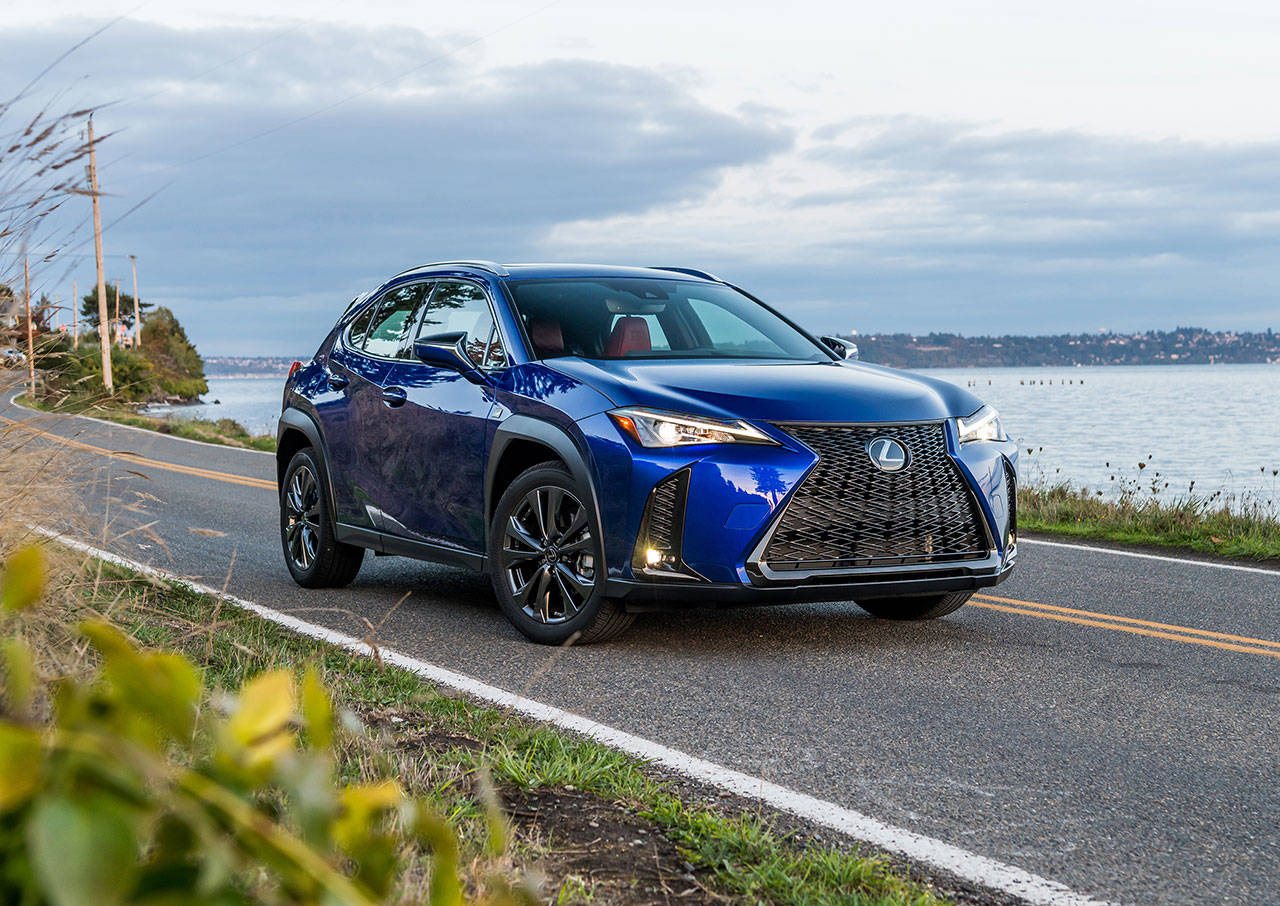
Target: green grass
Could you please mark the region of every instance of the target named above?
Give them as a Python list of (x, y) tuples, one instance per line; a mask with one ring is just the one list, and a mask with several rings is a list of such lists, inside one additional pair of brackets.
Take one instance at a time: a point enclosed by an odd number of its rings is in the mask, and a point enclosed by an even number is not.
[[(686, 800), (676, 785), (658, 778), (639, 761), (599, 744), (436, 689), (411, 673), (297, 634), (213, 599), (181, 588), (160, 588), (118, 573), (123, 584), (110, 616), (147, 645), (179, 649), (201, 664), (211, 685), (232, 688), (265, 669), (317, 664), (338, 701), (379, 731), (365, 736), (344, 754), (343, 772), (366, 777), (389, 771), (414, 793), (427, 796), (462, 829), (463, 840), (479, 847), (483, 815), (470, 792), (475, 777), (486, 771), (499, 788), (514, 791), (566, 791), (593, 796), (602, 808), (621, 809), (675, 844), (713, 896), (733, 902), (815, 906), (828, 903), (849, 906), (930, 906), (944, 902), (929, 890), (895, 873), (884, 860), (805, 841), (778, 829), (767, 814), (755, 811), (732, 814)], [(553, 880), (551, 902), (592, 902), (598, 885), (571, 874)], [(543, 855), (537, 842), (525, 841), (521, 856), (535, 860)], [(578, 850), (591, 841), (578, 840)]]
[(53, 405), (43, 400), (34, 400), (26, 393), (16, 398), (20, 404), (46, 412), (80, 415), (187, 439), (221, 445), (275, 452), (277, 439), (269, 435), (251, 435), (240, 423), (228, 418), (214, 420), (151, 416), (142, 414), (134, 410), (105, 403), (75, 403), (68, 401), (60, 405)]
[(1119, 499), (1109, 499), (1092, 492), (1062, 485), (1049, 487), (1022, 486), (1018, 494), (1018, 530), (1121, 543), (1185, 549), (1235, 559), (1280, 562), (1280, 515), (1257, 503), (1233, 504), (1218, 494), (1202, 497), (1189, 494), (1171, 498), (1154, 495), (1122, 494)]

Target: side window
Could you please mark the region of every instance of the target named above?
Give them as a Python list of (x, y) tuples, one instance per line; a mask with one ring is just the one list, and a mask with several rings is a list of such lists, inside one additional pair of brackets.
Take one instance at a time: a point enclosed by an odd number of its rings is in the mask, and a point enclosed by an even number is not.
[(354, 319), (348, 330), (348, 344), (352, 347), (358, 349), (363, 347), (368, 328), (379, 305), (375, 303), (368, 306)]
[(491, 336), (490, 346), (486, 357), (484, 361), (484, 367), (495, 368), (504, 367), (507, 363), (507, 358), (500, 334), (495, 326), (495, 328)]
[(461, 332), (465, 334), (463, 345), (470, 360), (479, 367), (492, 367), (494, 363), (491, 339), (495, 332), (493, 320), (485, 293), (478, 287), (469, 283), (450, 281), (440, 281), (426, 306), (418, 336), (428, 336), (434, 334)]
[(417, 283), (398, 287), (384, 295), (367, 333), (363, 350), (372, 355), (394, 358), (403, 356), (419, 312), (430, 291), (431, 285), (427, 283)]

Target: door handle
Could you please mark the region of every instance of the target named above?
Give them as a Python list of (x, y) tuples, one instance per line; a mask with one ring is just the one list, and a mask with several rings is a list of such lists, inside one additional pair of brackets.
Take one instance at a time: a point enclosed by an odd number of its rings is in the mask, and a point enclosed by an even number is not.
[(405, 389), (401, 387), (393, 386), (382, 389), (382, 400), (388, 407), (395, 408), (402, 406), (406, 402), (407, 396)]
[(326, 378), (331, 389), (340, 390), (348, 386), (350, 382), (349, 378), (345, 376), (328, 369), (326, 369)]

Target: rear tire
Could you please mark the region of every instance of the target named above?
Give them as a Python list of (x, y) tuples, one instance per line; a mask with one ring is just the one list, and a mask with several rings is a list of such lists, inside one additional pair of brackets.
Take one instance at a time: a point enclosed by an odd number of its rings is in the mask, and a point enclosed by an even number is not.
[(605, 569), (601, 528), (589, 503), (591, 495), (562, 465), (544, 462), (521, 473), (503, 493), (496, 506), (489, 533), (489, 569), (494, 591), (505, 616), (521, 633), (534, 642), (551, 645), (596, 643), (611, 639), (626, 630), (635, 619), (619, 602), (605, 597)]
[(304, 448), (295, 454), (286, 470), (280, 496), (280, 526), (282, 546), (286, 563), (295, 582), (304, 588), (339, 588), (350, 584), (359, 572), (365, 553), (363, 548), (338, 542), (334, 534), (334, 525), (323, 480), (323, 474), (312, 448)]
[(916, 596), (870, 599), (857, 602), (860, 607), (877, 618), (903, 621), (935, 619), (950, 614), (966, 603), (974, 592), (954, 592), (940, 595)]

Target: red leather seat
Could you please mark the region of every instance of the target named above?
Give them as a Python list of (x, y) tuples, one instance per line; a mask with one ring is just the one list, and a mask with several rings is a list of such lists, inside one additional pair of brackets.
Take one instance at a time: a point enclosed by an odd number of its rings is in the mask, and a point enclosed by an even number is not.
[(535, 348), (535, 352), (541, 357), (563, 354), (565, 348), (562, 329), (559, 322), (546, 319), (533, 319), (527, 324), (529, 337)]
[(620, 357), (636, 352), (648, 352), (652, 350), (650, 331), (647, 322), (641, 317), (627, 316), (618, 320), (613, 327), (605, 348), (605, 355), (611, 357)]

